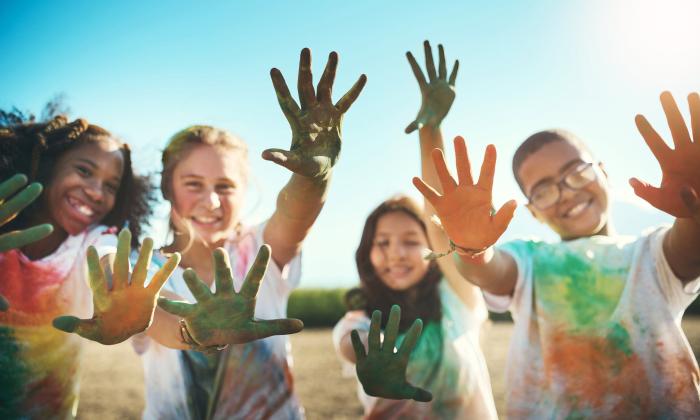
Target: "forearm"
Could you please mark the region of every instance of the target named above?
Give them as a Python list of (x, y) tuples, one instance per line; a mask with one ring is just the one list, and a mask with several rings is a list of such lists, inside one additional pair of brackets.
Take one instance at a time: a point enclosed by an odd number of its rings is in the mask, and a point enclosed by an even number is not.
[(700, 276), (700, 224), (689, 218), (680, 218), (675, 220), (674, 224), (665, 236), (663, 244), (663, 250), (670, 267), (676, 276), (685, 283), (694, 279)]
[(325, 178), (319, 179), (293, 174), (290, 180), (280, 192), (278, 196), (276, 209), (267, 224), (264, 234), (264, 241), (272, 247), (272, 259), (281, 267), (285, 265), (300, 251), (302, 243), (319, 214), (325, 202), (331, 176), (330, 172)]
[(474, 258), (453, 253), (453, 260), (460, 274), (471, 282), (489, 293), (500, 295), (510, 295), (513, 293), (517, 279), (517, 265), (514, 260), (510, 255), (492, 246), (483, 254)]
[[(147, 335), (162, 345), (173, 349), (186, 350), (190, 347), (183, 342), (180, 332), (180, 318), (161, 309), (162, 308), (156, 307), (154, 313), (153, 323), (146, 331)], [(176, 300), (182, 300), (182, 298), (175, 294), (167, 291), (161, 291), (160, 295), (169, 299)]]

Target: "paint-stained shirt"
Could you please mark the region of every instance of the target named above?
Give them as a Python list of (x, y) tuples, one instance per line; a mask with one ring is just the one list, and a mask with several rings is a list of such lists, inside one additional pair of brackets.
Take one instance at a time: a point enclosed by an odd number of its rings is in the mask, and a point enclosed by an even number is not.
[[(409, 400), (394, 400), (371, 397), (365, 394), (358, 381), (358, 396), (365, 409), (365, 419), (497, 419), (487, 366), (479, 342), (481, 328), (487, 317), (487, 311), (482, 301), (473, 311), (465, 306), (446, 281), (442, 280), (439, 285), (442, 319), (438, 322), (429, 322), (425, 324), (418, 342), (410, 357), (406, 374), (407, 382), (432, 392), (433, 400), (428, 403)], [(334, 345), (346, 373), (355, 376), (354, 365), (346, 361), (340, 351), (341, 341), (350, 334), (352, 330), (369, 331), (370, 321), (364, 311), (350, 311), (336, 325), (333, 332)], [(400, 334), (397, 340), (397, 348), (403, 341), (406, 334)]]
[(10, 306), (7, 312), (0, 312), (0, 418), (58, 419), (73, 418), (77, 412), (82, 355), (84, 339), (76, 334), (69, 334), (52, 327), (52, 319), (62, 315), (72, 315), (82, 318), (92, 318), (92, 301), (87, 272), (86, 253), (88, 245), (96, 245), (100, 254), (116, 251), (116, 236), (107, 233), (107, 227), (99, 226), (77, 235), (68, 237), (55, 252), (44, 258), (32, 261), (18, 249), (0, 253), (0, 293), (6, 297)]
[(516, 241), (505, 244), (501, 249), (514, 257), (518, 270), (518, 278), (513, 296), (485, 295), (487, 304), (494, 311), (510, 310), (515, 322), (506, 371), (508, 418), (552, 419), (585, 418), (607, 419), (620, 418), (652, 418), (679, 419), (700, 418), (700, 372), (688, 342), (681, 328), (681, 316), (700, 291), (700, 278), (684, 284), (672, 273), (661, 246), (668, 228), (661, 228), (637, 238), (596, 236), (560, 243)]
[[(220, 392), (213, 418), (218, 419), (296, 419), (303, 418), (303, 410), (293, 391), (291, 347), (288, 336), (275, 336), (245, 344), (231, 345), (227, 349), (212, 356), (207, 356), (199, 352), (175, 350), (161, 345), (143, 333), (131, 340), (142, 361), (145, 375), (146, 403), (143, 419), (195, 419), (204, 418), (209, 404), (209, 397), (216, 392), (213, 385), (219, 357), (226, 357), (226, 367), (220, 383)], [(288, 297), (300, 280), (300, 256), (296, 255), (282, 270), (271, 260), (261, 284), (257, 298), (255, 317), (261, 319), (286, 318)], [(238, 237), (227, 242), (224, 247), (229, 254), (233, 272), (235, 291), (239, 289), (262, 244), (264, 224), (246, 230)], [(184, 282), (182, 268), (178, 267), (164, 287), (192, 304), (196, 301)], [(166, 262), (166, 257), (156, 252), (151, 269), (155, 271)]]

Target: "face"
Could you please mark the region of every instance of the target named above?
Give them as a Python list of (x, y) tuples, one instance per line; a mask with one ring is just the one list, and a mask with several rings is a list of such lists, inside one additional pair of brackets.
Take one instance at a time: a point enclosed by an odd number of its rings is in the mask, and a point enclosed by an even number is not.
[(424, 249), (428, 247), (427, 238), (420, 225), (415, 219), (400, 211), (394, 211), (381, 216), (378, 221), (372, 247), (370, 253), (370, 260), (376, 273), (383, 283), (393, 290), (401, 291), (406, 290), (420, 282), (427, 272), (429, 267), (429, 262), (423, 258), (422, 254)]
[(173, 221), (180, 232), (187, 232), (186, 222), (192, 226), (197, 239), (209, 246), (220, 246), (234, 231), (238, 222), (239, 212), (243, 205), (245, 192), (245, 175), (240, 160), (240, 154), (207, 145), (200, 145), (189, 151), (173, 170), (172, 198), (171, 202), (174, 213)]
[(52, 180), (46, 188), (46, 204), (49, 214), (49, 218), (55, 229), (60, 229), (73, 236), (83, 231), (93, 224), (100, 222), (114, 207), (117, 192), (119, 188), (124, 168), (124, 157), (119, 145), (112, 141), (104, 140), (81, 145), (65, 153), (58, 159), (52, 175)]
[(608, 226), (609, 206), (607, 177), (598, 163), (592, 164), (595, 174), (592, 181), (577, 189), (568, 186), (561, 180), (576, 178), (577, 169), (585, 167), (584, 163), (594, 162), (588, 152), (580, 150), (568, 141), (561, 140), (548, 143), (524, 160), (519, 170), (518, 174), (526, 196), (532, 200), (533, 193), (541, 190), (542, 186), (550, 183), (558, 183), (560, 194), (558, 201), (546, 208), (541, 209), (530, 203), (528, 207), (534, 216), (554, 230), (564, 240), (590, 236), (600, 233)]

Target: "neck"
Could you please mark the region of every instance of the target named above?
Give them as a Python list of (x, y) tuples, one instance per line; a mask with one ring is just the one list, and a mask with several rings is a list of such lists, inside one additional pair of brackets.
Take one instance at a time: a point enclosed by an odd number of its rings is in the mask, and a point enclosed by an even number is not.
[(180, 266), (184, 268), (192, 268), (206, 284), (211, 285), (213, 281), (214, 268), (212, 254), (213, 250), (220, 245), (209, 245), (197, 239), (190, 241), (189, 236), (185, 234), (176, 235), (173, 243), (163, 248), (164, 252), (181, 252), (181, 259)]
[(67, 232), (55, 226), (54, 227), (54, 231), (47, 237), (39, 241), (26, 245), (21, 249), (24, 254), (32, 260), (35, 260), (43, 258), (55, 252), (61, 244), (68, 236)]

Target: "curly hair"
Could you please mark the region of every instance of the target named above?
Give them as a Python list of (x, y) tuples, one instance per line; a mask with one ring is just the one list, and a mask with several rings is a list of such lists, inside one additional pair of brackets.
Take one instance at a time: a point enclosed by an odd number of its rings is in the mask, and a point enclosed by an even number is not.
[[(37, 122), (34, 116), (14, 109), (9, 112), (0, 110), (0, 179), (6, 179), (17, 173), (25, 173), (31, 182), (39, 182), (46, 187), (51, 184), (56, 162), (61, 155), (86, 143), (108, 140), (118, 144), (124, 159), (124, 171), (121, 182), (116, 194), (115, 205), (112, 209), (100, 222), (106, 225), (121, 228), (128, 226), (132, 233), (132, 246), (138, 246), (138, 239), (143, 232), (143, 228), (152, 212), (152, 205), (156, 198), (153, 184), (149, 176), (140, 176), (134, 173), (132, 166), (131, 153), (128, 145), (115, 138), (110, 132), (99, 126), (89, 124), (85, 119), (77, 119), (71, 123), (64, 115), (55, 116), (44, 122)], [(10, 222), (0, 228), (0, 233), (27, 228), (33, 215), (41, 205), (41, 200), (37, 200)]]
[(422, 212), (417, 204), (407, 196), (398, 196), (382, 202), (368, 217), (365, 223), (360, 242), (355, 255), (357, 268), (360, 279), (360, 289), (364, 294), (364, 300), (357, 295), (358, 289), (352, 289), (348, 292), (355, 296), (346, 295), (346, 302), (353, 301), (365, 305), (364, 309), (369, 317), (374, 310), (380, 310), (384, 315), (382, 321), (382, 328), (386, 327), (391, 306), (397, 304), (402, 308), (402, 314), (399, 329), (402, 333), (409, 328), (415, 319), (420, 318), (425, 322), (441, 320), (442, 315), (438, 286), (443, 274), (433, 259), (430, 263), (427, 273), (417, 284), (406, 290), (399, 291), (389, 288), (378, 276), (370, 259), (370, 255), (379, 219), (386, 214), (394, 212), (400, 212), (409, 216), (417, 222), (427, 238), (427, 229), (421, 216)]

